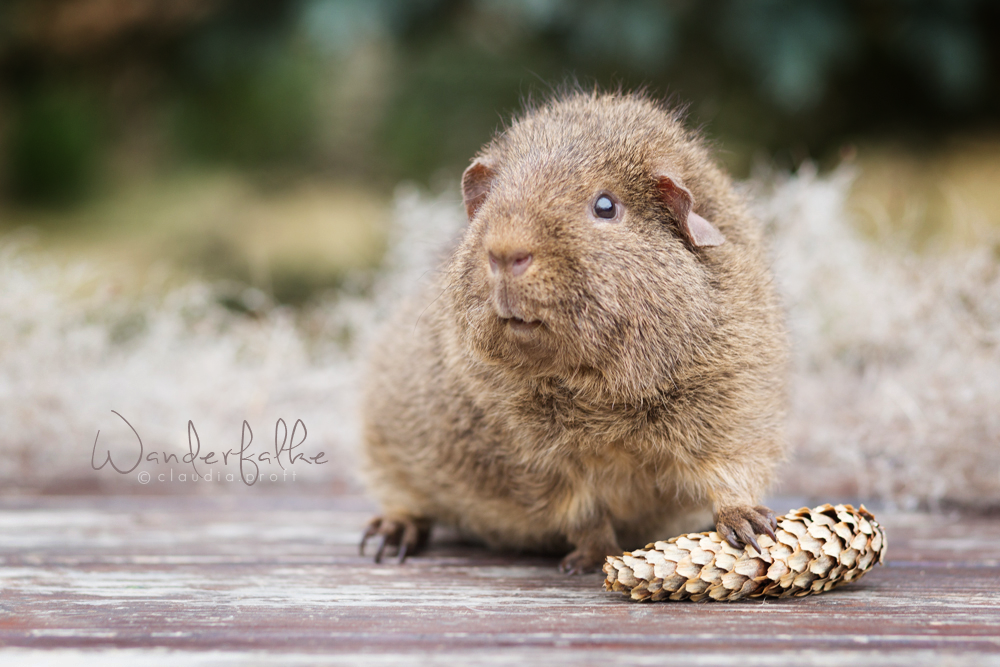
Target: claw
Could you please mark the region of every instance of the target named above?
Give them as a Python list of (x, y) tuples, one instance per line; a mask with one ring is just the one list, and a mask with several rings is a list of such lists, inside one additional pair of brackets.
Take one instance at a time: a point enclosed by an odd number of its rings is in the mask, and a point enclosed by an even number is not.
[(421, 549), (427, 538), (431, 527), (431, 521), (421, 518), (396, 518), (376, 517), (369, 523), (364, 532), (359, 547), (359, 552), (363, 557), (368, 540), (376, 535), (380, 537), (373, 561), (380, 564), (387, 553), (391, 553), (392, 548), (396, 548), (395, 557), (398, 563), (402, 563), (410, 555), (415, 553)]
[(730, 527), (726, 525), (718, 525), (720, 535), (725, 539), (727, 543), (735, 549), (740, 549), (741, 547), (737, 541), (734, 533)]
[(359, 546), (359, 555), (364, 557), (364, 551), (367, 541), (372, 537), (377, 534), (380, 521), (381, 520), (377, 518), (372, 521), (369, 524), (366, 528)]
[(773, 541), (777, 541), (776, 534), (774, 529), (771, 525), (767, 525), (763, 528), (765, 528), (765, 532)]
[(381, 563), (381, 561), (389, 541), (389, 534), (381, 533), (381, 538), (378, 549), (375, 555), (374, 560), (375, 563)]
[(408, 522), (403, 525), (403, 531), (400, 540), (397, 562), (401, 564), (405, 561), (406, 556), (411, 548), (416, 548), (419, 543), (419, 530), (416, 524), (412, 522)]
[[(600, 565), (604, 562), (605, 558), (603, 554), (604, 550), (586, 550), (576, 549), (561, 560), (559, 567), (560, 573), (568, 575), (582, 575), (594, 571), (600, 570)], [(613, 549), (607, 549), (613, 553), (621, 551), (617, 547)]]
[(756, 539), (756, 535), (767, 534), (773, 541), (777, 541), (775, 530), (777, 526), (777, 521), (772, 511), (764, 506), (751, 507), (743, 506), (733, 506), (720, 509), (717, 518), (717, 532), (734, 548), (741, 549), (744, 545), (752, 547), (757, 553), (764, 553)]
[(770, 509), (761, 505), (759, 505), (753, 509), (767, 520), (767, 524), (771, 529), (773, 531), (778, 529), (778, 519)]
[(581, 574), (577, 570), (575, 566), (563, 563), (560, 563), (559, 570), (561, 574), (572, 575)]
[(768, 508), (764, 506), (758, 506), (753, 509), (765, 519), (764, 525), (760, 526), (762, 532), (764, 532), (769, 535), (772, 539), (776, 539), (775, 531), (777, 528), (777, 519), (774, 513)]

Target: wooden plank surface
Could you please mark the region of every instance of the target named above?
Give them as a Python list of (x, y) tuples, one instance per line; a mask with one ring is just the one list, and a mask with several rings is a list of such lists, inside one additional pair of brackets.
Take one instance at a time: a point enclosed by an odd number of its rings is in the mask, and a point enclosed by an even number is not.
[(49, 497), (0, 499), (0, 664), (148, 665), (449, 664), (659, 664), (1000, 665), (1000, 523), (998, 519), (882, 512), (877, 515), (889, 535), (888, 561), (857, 583), (818, 597), (733, 603), (635, 603), (601, 589), (602, 576), (566, 577), (556, 571), (557, 559), (491, 553), (436, 534), (430, 551), (403, 564), (374, 565), (357, 554), (358, 536), (372, 509), (365, 500), (348, 497)]

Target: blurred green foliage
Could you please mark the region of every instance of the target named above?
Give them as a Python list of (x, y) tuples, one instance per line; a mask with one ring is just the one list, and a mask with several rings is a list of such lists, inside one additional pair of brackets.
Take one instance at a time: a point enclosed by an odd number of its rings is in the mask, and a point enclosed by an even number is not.
[(284, 32), (270, 35), (267, 26), (231, 26), (224, 23), (195, 36), (181, 53), (183, 60), (176, 73), (176, 105), (172, 136), (190, 156), (202, 159), (227, 161), (246, 166), (262, 164), (295, 162), (307, 154), (316, 132), (319, 78), (321, 74), (311, 53)]
[(15, 196), (27, 202), (70, 203), (85, 193), (93, 180), (103, 129), (98, 109), (87, 94), (65, 88), (35, 90), (22, 101), (22, 105), (11, 129), (8, 147), (8, 169), (11, 176), (10, 188)]
[(114, 0), (8, 0), (0, 13), (0, 102), (3, 193), (23, 202), (64, 203), (78, 199), (100, 181), (114, 155), (136, 150), (156, 169), (192, 162), (225, 163), (254, 172), (294, 169), (331, 172), (389, 186), (402, 177), (427, 181), (440, 171), (454, 175), (527, 94), (545, 94), (549, 85), (574, 77), (585, 85), (648, 87), (690, 103), (691, 122), (704, 126), (734, 170), (745, 173), (755, 150), (791, 161), (834, 154), (844, 141), (885, 134), (921, 141), (970, 128), (995, 127), (1000, 117), (999, 4), (988, 0), (718, 0), (662, 2), (651, 0), (255, 0), (209, 2)]
[[(389, 160), (392, 171), (404, 177), (422, 180), (444, 165), (464, 165), (503, 121), (502, 111), (510, 112), (516, 108), (530, 64), (528, 60), (505, 60), (487, 53), (469, 53), (459, 44), (444, 42), (435, 45), (418, 60), (402, 65), (405, 71), (386, 111), (377, 139)], [(483, 77), (482, 72), (490, 72), (490, 77)]]
[(305, 64), (288, 57), (254, 64), (245, 64), (217, 82), (203, 83), (179, 100), (175, 129), (179, 142), (193, 155), (207, 159), (228, 160), (243, 164), (248, 164), (297, 159), (306, 151), (314, 131), (315, 117), (312, 73)]

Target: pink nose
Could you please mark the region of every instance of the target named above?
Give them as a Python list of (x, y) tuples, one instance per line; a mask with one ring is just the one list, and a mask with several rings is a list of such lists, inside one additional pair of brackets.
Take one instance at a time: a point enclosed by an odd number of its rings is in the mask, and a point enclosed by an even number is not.
[(520, 276), (526, 271), (532, 260), (532, 254), (524, 250), (515, 250), (508, 253), (502, 253), (496, 254), (491, 251), (488, 254), (490, 266), (493, 273), (496, 274), (503, 270), (509, 270), (513, 276)]

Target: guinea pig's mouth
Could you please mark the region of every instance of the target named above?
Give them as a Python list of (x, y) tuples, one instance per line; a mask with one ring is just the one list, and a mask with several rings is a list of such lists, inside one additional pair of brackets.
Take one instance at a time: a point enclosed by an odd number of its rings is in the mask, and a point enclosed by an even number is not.
[(542, 323), (537, 320), (527, 321), (517, 317), (513, 317), (505, 318), (501, 317), (500, 319), (503, 324), (512, 331), (518, 333), (527, 333), (535, 330), (540, 327)]

